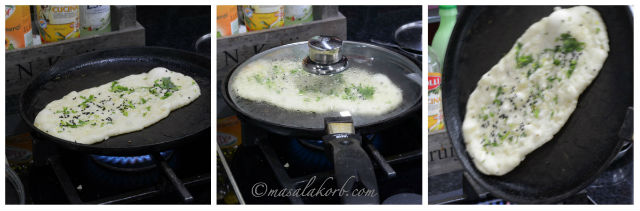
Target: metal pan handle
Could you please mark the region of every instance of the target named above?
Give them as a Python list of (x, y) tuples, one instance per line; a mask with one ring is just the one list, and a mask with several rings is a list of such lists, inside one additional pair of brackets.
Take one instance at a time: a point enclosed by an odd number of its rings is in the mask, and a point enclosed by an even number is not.
[[(341, 133), (337, 134), (331, 134), (323, 136), (323, 140), (325, 144), (326, 151), (331, 153), (330, 157), (332, 158), (334, 166), (334, 174), (338, 188), (340, 188), (342, 201), (347, 204), (379, 204), (378, 188), (373, 166), (367, 154), (361, 147), (361, 135)], [(360, 195), (365, 192), (374, 193), (369, 195)]]

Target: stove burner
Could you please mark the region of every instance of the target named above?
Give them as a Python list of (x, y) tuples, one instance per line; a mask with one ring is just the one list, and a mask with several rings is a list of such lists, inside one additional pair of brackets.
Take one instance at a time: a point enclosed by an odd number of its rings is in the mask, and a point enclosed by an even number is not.
[[(147, 155), (131, 156), (117, 156), (95, 155), (89, 155), (85, 162), (88, 169), (84, 173), (91, 182), (90, 184), (100, 184), (100, 189), (111, 190), (124, 190), (147, 187), (156, 184), (160, 181), (162, 175), (151, 155)], [(175, 168), (175, 161), (177, 157), (172, 149), (159, 154), (166, 159), (171, 168)]]
[[(322, 171), (332, 169), (333, 165), (324, 150), (323, 141), (321, 140), (298, 139), (292, 138), (289, 142), (287, 151), (290, 156), (290, 164), (313, 171)], [(382, 142), (380, 136), (371, 134), (364, 137), (371, 141), (376, 149), (380, 147)]]
[[(143, 171), (151, 169), (155, 167), (156, 165), (152, 159), (151, 155), (147, 154), (148, 155), (132, 156), (117, 156), (95, 155), (89, 155), (97, 164), (112, 170), (129, 172), (132, 171)], [(169, 150), (164, 152), (160, 152), (160, 154), (164, 159), (168, 159), (173, 153), (173, 150)]]

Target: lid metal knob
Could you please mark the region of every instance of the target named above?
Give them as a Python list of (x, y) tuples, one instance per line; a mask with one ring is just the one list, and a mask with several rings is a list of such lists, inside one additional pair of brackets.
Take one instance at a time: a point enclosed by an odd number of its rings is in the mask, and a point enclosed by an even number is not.
[(342, 41), (340, 38), (332, 36), (314, 36), (308, 41), (309, 53), (308, 57), (303, 60), (303, 66), (306, 71), (314, 74), (323, 75), (329, 75), (339, 73), (347, 69), (348, 63), (346, 56), (342, 56)]

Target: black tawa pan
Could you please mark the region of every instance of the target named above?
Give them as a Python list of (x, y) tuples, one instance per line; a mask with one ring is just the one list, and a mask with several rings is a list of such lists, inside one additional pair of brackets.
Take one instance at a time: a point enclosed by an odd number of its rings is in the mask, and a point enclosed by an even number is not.
[(553, 7), (514, 6), (516, 7), (468, 7), (462, 13), (451, 37), (444, 65), (443, 98), (445, 118), (447, 129), (459, 158), (467, 173), (483, 187), (498, 197), (517, 203), (554, 203), (571, 196), (595, 180), (600, 173), (608, 167), (622, 146), (618, 133), (623, 122), (627, 108), (633, 105), (633, 25), (632, 16), (628, 8), (623, 6), (607, 7), (592, 7), (599, 12), (607, 27), (610, 47), (609, 55), (600, 73), (580, 97), (576, 109), (561, 130), (548, 142), (527, 156), (521, 164), (510, 172), (502, 176), (487, 176), (478, 171), (466, 151), (461, 128), (469, 96), (475, 88), (480, 77), (501, 59), (530, 25), (549, 15), (553, 11)]
[[(353, 124), (353, 128), (357, 134), (367, 134), (379, 131), (399, 122), (418, 111), (421, 107), (421, 69), (416, 63), (402, 55), (388, 49), (365, 43), (345, 41), (342, 47), (343, 54), (349, 59), (350, 68), (359, 67), (374, 73), (384, 74), (402, 90), (403, 100), (397, 108), (385, 114), (372, 116), (368, 115), (356, 115), (345, 118), (336, 111), (321, 113), (294, 111), (285, 109), (263, 102), (252, 101), (236, 96), (235, 92), (230, 85), (236, 78), (237, 73), (256, 60), (274, 61), (284, 59), (301, 62), (308, 54), (308, 42), (302, 42), (294, 43), (273, 48), (256, 55), (232, 69), (222, 83), (221, 90), (227, 105), (235, 111), (244, 124), (252, 124), (274, 133), (286, 136), (317, 138), (321, 137), (324, 143), (325, 151), (333, 161), (336, 183), (341, 185), (341, 189), (350, 191), (359, 182), (361, 188), (372, 190), (378, 190), (373, 167), (367, 154), (361, 147), (362, 141), (360, 135), (352, 134), (327, 134), (326, 126), (328, 122), (348, 122)], [(344, 203), (379, 203), (379, 196), (364, 197), (349, 194), (341, 196)]]
[[(192, 141), (193, 137), (205, 131), (211, 127), (210, 113), (211, 109), (211, 81), (210, 58), (192, 53), (168, 48), (148, 47), (116, 49), (89, 53), (66, 59), (52, 66), (50, 70), (41, 74), (33, 80), (20, 97), (20, 112), (23, 119), (33, 130), (36, 138), (52, 141), (68, 149), (96, 154), (113, 155), (131, 155), (162, 151)], [(147, 72), (156, 67), (161, 67), (190, 76), (197, 82), (201, 90), (201, 94), (196, 100), (185, 106), (171, 112), (169, 116), (143, 130), (111, 137), (104, 141), (90, 145), (74, 143), (60, 139), (45, 133), (34, 126), (33, 122), (36, 116), (49, 102), (61, 98), (72, 91), (78, 91), (107, 83), (129, 75)]]

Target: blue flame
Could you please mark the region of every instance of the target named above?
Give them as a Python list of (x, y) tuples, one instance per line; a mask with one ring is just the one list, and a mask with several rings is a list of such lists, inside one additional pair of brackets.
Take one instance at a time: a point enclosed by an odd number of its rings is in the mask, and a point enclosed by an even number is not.
[[(92, 155), (96, 160), (111, 164), (118, 165), (132, 165), (144, 163), (153, 161), (152, 160), (151, 155), (131, 156), (116, 156), (96, 155)], [(164, 152), (160, 152), (161, 156), (165, 157), (172, 151), (166, 151)]]

